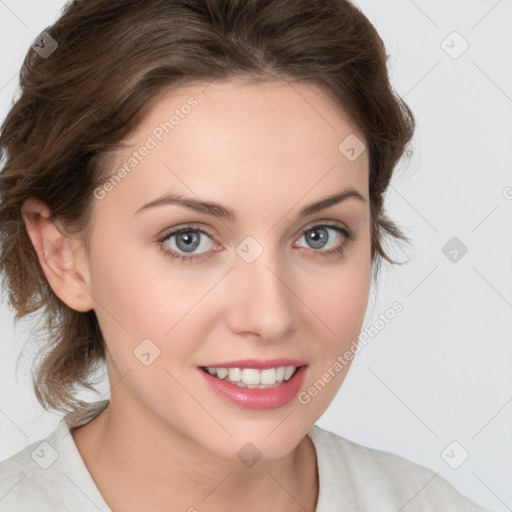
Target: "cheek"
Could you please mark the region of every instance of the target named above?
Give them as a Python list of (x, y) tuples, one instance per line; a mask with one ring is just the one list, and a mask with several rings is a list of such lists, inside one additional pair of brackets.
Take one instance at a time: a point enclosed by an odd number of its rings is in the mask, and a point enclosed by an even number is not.
[(323, 338), (328, 347), (339, 348), (350, 343), (359, 334), (364, 318), (368, 302), (371, 280), (370, 243), (364, 243), (359, 246), (357, 251), (353, 251), (350, 256), (329, 268), (324, 269), (321, 274), (316, 275), (316, 280), (309, 280), (303, 284), (308, 286), (303, 289), (304, 297), (307, 297), (307, 303), (317, 317), (320, 323), (324, 324), (322, 340)]
[[(194, 353), (200, 340), (205, 338), (210, 326), (208, 314), (212, 315), (212, 304), (204, 297), (218, 278), (205, 271), (199, 271), (200, 266), (175, 265), (155, 248), (149, 254), (147, 249), (132, 247), (125, 241), (114, 242), (112, 238), (104, 244), (108, 258), (96, 260), (93, 270), (93, 291), (97, 304), (95, 311), (114, 363), (122, 374), (129, 370), (140, 371), (142, 364), (138, 356), (149, 353), (145, 358), (154, 359), (153, 368), (175, 368), (179, 365), (186, 366)], [(211, 311), (207, 310), (208, 303)], [(196, 321), (200, 316), (201, 322)]]
[(322, 279), (322, 287), (318, 286), (314, 294), (310, 296), (311, 304), (314, 304), (315, 320), (315, 328), (311, 333), (312, 339), (315, 339), (315, 345), (311, 353), (311, 359), (314, 363), (302, 392), (297, 399), (301, 407), (305, 407), (311, 417), (316, 421), (326, 410), (340, 388), (352, 363), (364, 319), (368, 301), (371, 277), (371, 263), (368, 251), (367, 259), (363, 256), (357, 262), (339, 266), (336, 271), (331, 272), (330, 279)]

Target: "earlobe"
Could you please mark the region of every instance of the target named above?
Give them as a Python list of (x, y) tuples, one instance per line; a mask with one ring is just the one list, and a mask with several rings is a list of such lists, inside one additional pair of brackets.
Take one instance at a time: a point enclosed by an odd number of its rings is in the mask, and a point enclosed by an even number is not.
[(77, 253), (81, 248), (75, 239), (66, 236), (64, 230), (59, 225), (58, 221), (53, 217), (47, 205), (38, 199), (30, 198), (23, 203), (22, 210), (22, 216), (29, 236), (36, 252), (43, 271), (52, 289), (60, 299), (73, 309), (84, 312), (94, 308), (94, 303), (90, 290), (89, 274), (86, 266), (78, 268), (80, 261), (77, 257)]

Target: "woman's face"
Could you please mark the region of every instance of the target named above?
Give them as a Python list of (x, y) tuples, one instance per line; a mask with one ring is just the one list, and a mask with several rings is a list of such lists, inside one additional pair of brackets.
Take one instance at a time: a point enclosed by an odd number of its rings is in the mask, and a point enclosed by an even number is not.
[[(170, 430), (218, 456), (234, 460), (244, 443), (253, 442), (265, 460), (283, 457), (295, 447), (332, 401), (348, 370), (346, 351), (353, 350), (365, 315), (370, 284), (371, 256), (368, 186), (368, 152), (361, 146), (363, 139), (318, 90), (310, 86), (280, 82), (245, 85), (237, 82), (217, 82), (207, 87), (187, 86), (161, 96), (131, 139), (134, 148), (117, 154), (109, 174), (117, 176), (95, 193), (91, 259), (88, 268), (94, 308), (108, 347), (108, 368), (112, 390), (111, 402), (125, 422), (150, 422), (163, 432)], [(272, 389), (252, 389), (223, 382), (218, 390), (219, 381), (201, 367), (236, 367), (253, 369), (259, 365), (237, 360), (254, 359), (264, 367), (303, 366), (294, 377)], [(216, 203), (223, 208), (187, 207), (171, 200), (145, 206), (170, 194), (193, 203)], [(283, 379), (283, 370), (242, 372), (244, 379)], [(348, 190), (355, 192), (340, 201), (301, 213), (307, 206)], [(232, 369), (227, 376), (236, 379), (241, 373)], [(181, 234), (170, 233), (187, 226)], [(233, 216), (220, 215), (229, 209)]]

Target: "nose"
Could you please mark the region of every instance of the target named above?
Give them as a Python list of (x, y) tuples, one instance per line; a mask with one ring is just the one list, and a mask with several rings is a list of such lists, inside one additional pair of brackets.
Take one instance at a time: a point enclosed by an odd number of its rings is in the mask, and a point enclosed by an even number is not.
[(253, 261), (245, 257), (242, 250), (235, 259), (234, 266), (229, 276), (229, 300), (226, 306), (226, 314), (228, 325), (234, 333), (259, 337), (262, 341), (270, 343), (282, 340), (292, 332), (297, 326), (297, 305), (298, 299), (293, 289), (293, 280), (290, 272), (276, 250), (267, 248)]

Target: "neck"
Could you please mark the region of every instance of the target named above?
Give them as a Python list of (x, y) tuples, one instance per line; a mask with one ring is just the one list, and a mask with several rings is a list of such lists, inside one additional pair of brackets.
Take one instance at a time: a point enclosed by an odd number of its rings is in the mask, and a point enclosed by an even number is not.
[(318, 474), (315, 448), (310, 438), (306, 435), (293, 451), (284, 457), (273, 460), (260, 460), (253, 465), (243, 465), (241, 461), (222, 458), (202, 447), (184, 433), (170, 427), (139, 404), (130, 403), (130, 407), (121, 407), (122, 402), (112, 397), (108, 406), (95, 419), (83, 426), (72, 430), (72, 435), (86, 465), (101, 494), (112, 510), (128, 511), (146, 509), (164, 511), (175, 510), (192, 511), (221, 510), (231, 508), (242, 509), (247, 512), (271, 509), (314, 512), (318, 494)]

